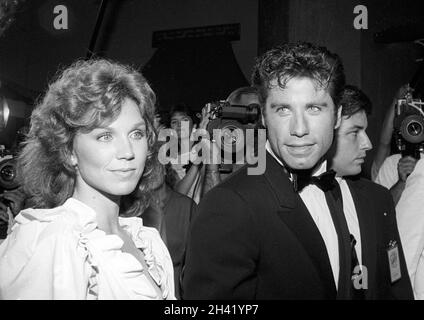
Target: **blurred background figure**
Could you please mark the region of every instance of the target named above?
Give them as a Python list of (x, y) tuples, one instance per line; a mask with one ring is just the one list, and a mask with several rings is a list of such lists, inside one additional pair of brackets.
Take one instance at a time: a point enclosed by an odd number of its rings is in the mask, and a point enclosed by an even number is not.
[(424, 140), (423, 132), (424, 126), (424, 114), (418, 114), (416, 110), (406, 107), (408, 102), (412, 102), (414, 89), (407, 84), (400, 87), (394, 98), (392, 103), (387, 111), (383, 124), (380, 139), (375, 157), (373, 161), (372, 170), (373, 180), (389, 189), (396, 205), (398, 202), (404, 189), (407, 178), (413, 171), (417, 162), (421, 157), (424, 151), (422, 144)]
[(152, 193), (150, 205), (140, 216), (143, 220), (143, 225), (156, 228), (159, 232), (170, 253), (172, 259), (174, 270), (175, 292), (177, 300), (180, 298), (180, 276), (184, 261), (186, 244), (190, 223), (194, 218), (196, 203), (189, 197), (173, 190), (175, 183), (172, 174), (172, 169), (170, 165), (165, 166), (161, 165), (159, 170), (160, 178)]

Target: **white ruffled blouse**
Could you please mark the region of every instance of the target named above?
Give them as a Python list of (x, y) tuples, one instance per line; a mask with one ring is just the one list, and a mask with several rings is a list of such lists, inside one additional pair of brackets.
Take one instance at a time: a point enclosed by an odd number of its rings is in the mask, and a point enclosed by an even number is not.
[(156, 229), (143, 226), (142, 219), (134, 217), (130, 218), (119, 218), (119, 223), (131, 237), (137, 248), (142, 249), (150, 276), (161, 290), (160, 296), (145, 274), (142, 264), (131, 254), (122, 251), (123, 241), (116, 235), (108, 235), (97, 228), (95, 211), (76, 199), (70, 198), (61, 206), (51, 209), (26, 209), (17, 216), (12, 231), (0, 246), (0, 299), (175, 299), (172, 261), (168, 251)]

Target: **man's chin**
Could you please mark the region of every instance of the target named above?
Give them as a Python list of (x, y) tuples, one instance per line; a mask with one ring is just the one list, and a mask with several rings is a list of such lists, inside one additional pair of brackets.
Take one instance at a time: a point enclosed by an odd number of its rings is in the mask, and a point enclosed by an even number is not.
[(316, 164), (316, 162), (308, 161), (291, 161), (287, 162), (287, 164), (288, 167), (294, 170), (309, 170), (313, 168)]

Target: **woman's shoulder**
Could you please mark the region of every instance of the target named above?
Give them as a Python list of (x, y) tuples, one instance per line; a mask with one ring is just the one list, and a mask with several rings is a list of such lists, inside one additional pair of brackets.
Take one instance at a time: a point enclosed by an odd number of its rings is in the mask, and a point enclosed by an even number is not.
[(94, 216), (90, 216), (90, 212), (80, 210), (79, 205), (74, 199), (69, 199), (62, 205), (54, 208), (46, 209), (39, 209), (29, 208), (22, 211), (16, 216), (14, 224), (11, 229), (11, 233), (7, 236), (14, 242), (19, 242), (24, 245), (28, 245), (28, 248), (32, 248), (45, 239), (53, 237), (64, 237), (76, 233), (84, 233), (95, 228)]

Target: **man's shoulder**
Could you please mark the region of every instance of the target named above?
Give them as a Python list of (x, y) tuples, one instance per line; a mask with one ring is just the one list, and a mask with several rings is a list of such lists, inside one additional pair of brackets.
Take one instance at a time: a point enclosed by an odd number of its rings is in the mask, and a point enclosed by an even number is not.
[(170, 200), (175, 201), (177, 201), (185, 204), (196, 205), (196, 203), (192, 198), (188, 196), (171, 189), (170, 190), (171, 194), (170, 196)]
[(219, 184), (220, 187), (227, 189), (246, 190), (246, 191), (250, 190), (254, 190), (258, 189), (259, 185), (265, 181), (263, 174), (259, 175), (252, 175), (248, 173), (248, 165), (245, 165), (237, 171), (228, 176), (224, 181)]
[(349, 177), (345, 179), (347, 180), (349, 185), (354, 188), (357, 189), (361, 189), (365, 190), (367, 194), (380, 195), (391, 197), (390, 191), (385, 187), (366, 178), (360, 177)]

